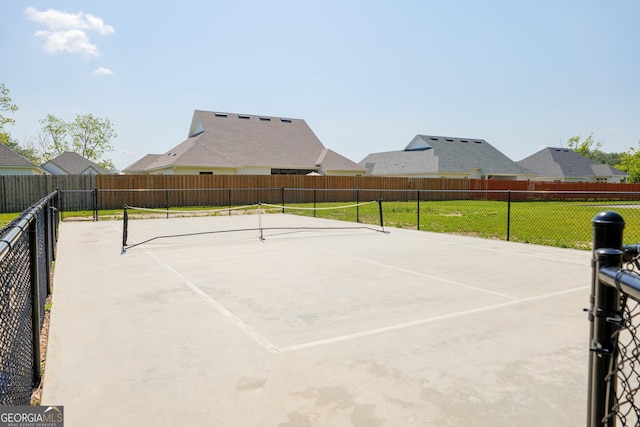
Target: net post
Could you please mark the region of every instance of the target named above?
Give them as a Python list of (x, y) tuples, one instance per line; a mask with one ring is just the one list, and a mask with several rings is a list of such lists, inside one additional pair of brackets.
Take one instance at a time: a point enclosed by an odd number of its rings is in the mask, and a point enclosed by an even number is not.
[(383, 200), (381, 197), (378, 201), (379, 209), (380, 225), (383, 232), (384, 230), (383, 212), (382, 205)]
[(94, 221), (98, 222), (97, 221), (99, 220), (98, 209), (98, 191), (97, 187), (94, 187), (93, 192), (94, 215)]
[(262, 204), (260, 201), (258, 204), (258, 208), (259, 228), (259, 232), (260, 236), (259, 237), (261, 241), (264, 241), (262, 222)]
[(283, 215), (285, 212), (285, 188), (283, 187), (281, 187), (281, 194), (282, 210)]
[(128, 221), (128, 206), (124, 204), (123, 223), (123, 229), (122, 248), (122, 252), (124, 252), (127, 244)]
[(356, 191), (356, 222), (360, 224), (359, 213), (360, 193), (360, 192), (359, 188), (357, 188)]
[(313, 214), (314, 218), (316, 217), (317, 201), (317, 189), (314, 189), (313, 192), (314, 206), (313, 204), (314, 208)]
[(230, 189), (229, 187), (227, 196), (229, 209), (228, 213), (230, 217), (231, 215), (231, 206), (232, 208), (231, 201), (231, 187)]

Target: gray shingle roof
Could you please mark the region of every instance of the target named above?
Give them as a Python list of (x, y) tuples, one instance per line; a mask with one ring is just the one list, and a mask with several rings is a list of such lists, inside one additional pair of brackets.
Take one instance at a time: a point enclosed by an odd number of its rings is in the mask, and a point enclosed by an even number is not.
[(541, 177), (570, 178), (582, 178), (598, 176), (602, 177), (615, 176), (628, 176), (625, 172), (619, 170), (609, 165), (602, 164), (587, 158), (571, 150), (564, 148), (547, 147), (532, 155), (518, 162), (518, 164), (534, 171)]
[(159, 157), (162, 156), (159, 154), (148, 154), (143, 157), (124, 169), (124, 171), (128, 171), (133, 172), (142, 171), (152, 163)]
[(0, 166), (11, 167), (37, 167), (33, 163), (4, 144), (0, 142)]
[(261, 167), (286, 168), (364, 171), (358, 164), (330, 150), (323, 156), (322, 165), (318, 165), (318, 160), (326, 149), (304, 120), (264, 116), (229, 113), (217, 113), (209, 111), (195, 110), (189, 137), (183, 142), (157, 158), (144, 168), (148, 171), (173, 166), (227, 167), (231, 168), (246, 167)]
[(70, 175), (79, 175), (85, 173), (89, 169), (93, 169), (98, 174), (110, 174), (110, 172), (93, 162), (83, 157), (79, 154), (74, 152), (66, 152), (42, 165), (42, 167), (53, 173), (54, 173), (54, 169), (48, 168), (49, 164), (54, 165), (63, 170)]
[(472, 169), (480, 169), (484, 175), (533, 175), (533, 172), (517, 164), (492, 146), (484, 139), (460, 138), (426, 135), (417, 135), (404, 150), (370, 154), (359, 163), (373, 175), (411, 175), (445, 173), (466, 173)]

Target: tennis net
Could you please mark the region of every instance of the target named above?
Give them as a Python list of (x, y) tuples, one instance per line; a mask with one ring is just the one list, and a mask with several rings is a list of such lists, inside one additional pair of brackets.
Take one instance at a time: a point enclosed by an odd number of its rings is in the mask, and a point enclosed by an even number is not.
[(298, 205), (277, 205), (260, 203), (252, 205), (214, 209), (187, 210), (146, 208), (125, 205), (123, 219), (122, 251), (143, 244), (200, 243), (223, 242), (233, 240), (259, 239), (264, 240), (269, 237), (325, 230), (369, 230), (385, 232), (382, 205), (382, 200), (336, 206), (328, 204), (321, 207)]

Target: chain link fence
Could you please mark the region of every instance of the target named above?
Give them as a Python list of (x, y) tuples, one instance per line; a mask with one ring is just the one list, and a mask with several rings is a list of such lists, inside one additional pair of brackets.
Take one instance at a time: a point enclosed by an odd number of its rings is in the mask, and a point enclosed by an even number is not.
[(603, 211), (593, 218), (593, 277), (591, 293), (591, 305), (588, 310), (590, 325), (588, 408), (587, 426), (591, 427), (608, 426), (640, 426), (640, 338), (638, 334), (640, 327), (640, 244), (623, 245), (623, 232), (626, 224), (622, 215), (614, 211)]
[(44, 319), (46, 301), (51, 289), (50, 276), (57, 236), (58, 212), (57, 207), (57, 191), (44, 198), (23, 213), (0, 231), (0, 405), (25, 405), (29, 404), (33, 390), (41, 381), (40, 334)]

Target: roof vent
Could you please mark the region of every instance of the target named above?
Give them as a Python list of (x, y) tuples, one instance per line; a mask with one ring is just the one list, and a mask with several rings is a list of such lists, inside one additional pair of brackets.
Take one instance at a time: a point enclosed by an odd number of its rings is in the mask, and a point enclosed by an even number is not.
[(451, 142), (453, 142), (453, 139), (447, 138), (446, 141)]
[(468, 143), (468, 140), (459, 140), (463, 143)]
[(475, 143), (480, 144), (483, 142), (480, 140), (474, 140)]
[(271, 121), (271, 118), (265, 117), (260, 117), (260, 121)]
[(281, 122), (286, 123), (290, 123), (292, 122), (291, 119), (281, 119), (280, 118)]
[(244, 115), (238, 115), (238, 118), (241, 119), (249, 120), (250, 118), (250, 116)]
[(437, 141), (439, 139), (435, 137), (430, 137), (431, 140)]
[(226, 118), (227, 118), (227, 114), (219, 113), (214, 113), (215, 115), (215, 117)]

